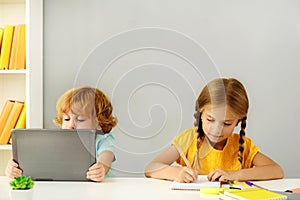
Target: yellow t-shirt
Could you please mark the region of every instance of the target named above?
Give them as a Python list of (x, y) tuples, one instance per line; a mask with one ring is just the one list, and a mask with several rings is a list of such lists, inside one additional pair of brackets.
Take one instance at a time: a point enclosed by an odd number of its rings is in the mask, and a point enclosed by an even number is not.
[[(207, 175), (211, 171), (219, 168), (226, 170), (236, 170), (240, 169), (240, 162), (238, 161), (239, 143), (239, 134), (232, 134), (227, 140), (227, 142), (222, 151), (213, 148), (210, 144), (208, 140), (206, 139), (201, 143), (199, 152), (200, 164), (199, 174)], [(191, 165), (194, 166), (192, 164), (197, 151), (197, 138), (198, 134), (195, 127), (184, 131), (177, 136), (173, 139), (172, 144), (175, 140), (179, 144), (188, 160)], [(249, 168), (253, 167), (253, 162), (254, 156), (261, 150), (257, 146), (253, 144), (250, 138), (245, 137), (243, 157), (243, 168)], [(185, 166), (184, 160), (180, 157), (176, 162), (180, 165)]]

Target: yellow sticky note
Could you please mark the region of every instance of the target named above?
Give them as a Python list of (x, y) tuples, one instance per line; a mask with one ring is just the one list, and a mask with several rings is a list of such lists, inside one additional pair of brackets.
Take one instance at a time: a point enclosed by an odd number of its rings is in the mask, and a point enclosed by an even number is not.
[(202, 188), (200, 189), (200, 193), (205, 194), (219, 194), (220, 192), (224, 192), (222, 191), (229, 189), (227, 188), (215, 188), (205, 187), (207, 188)]

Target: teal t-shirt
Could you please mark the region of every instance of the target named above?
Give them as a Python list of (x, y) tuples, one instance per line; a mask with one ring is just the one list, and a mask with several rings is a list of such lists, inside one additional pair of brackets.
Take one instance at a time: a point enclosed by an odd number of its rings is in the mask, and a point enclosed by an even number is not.
[[(114, 153), (114, 145), (115, 139), (111, 132), (107, 134), (103, 135), (97, 135), (96, 138), (96, 157), (98, 162), (98, 159), (99, 155), (102, 151), (106, 151), (106, 150), (110, 151)], [(110, 169), (106, 175), (105, 177), (109, 177), (114, 176), (111, 167)], [(113, 162), (117, 159), (114, 158), (112, 162)]]

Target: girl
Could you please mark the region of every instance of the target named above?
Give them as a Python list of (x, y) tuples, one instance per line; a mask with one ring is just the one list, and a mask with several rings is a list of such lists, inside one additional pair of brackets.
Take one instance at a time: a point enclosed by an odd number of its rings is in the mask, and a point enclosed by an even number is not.
[[(87, 170), (87, 178), (100, 183), (109, 172), (111, 164), (115, 159), (113, 151), (113, 146), (114, 138), (110, 132), (113, 127), (116, 126), (117, 122), (116, 118), (112, 114), (112, 107), (111, 103), (104, 93), (97, 88), (85, 87), (80, 87), (78, 88), (74, 88), (69, 90), (58, 99), (56, 107), (57, 113), (54, 123), (64, 129), (84, 129), (101, 130), (106, 134), (102, 135), (97, 135), (96, 144), (96, 150), (97, 162)], [(22, 170), (18, 169), (18, 165), (12, 160), (10, 160), (6, 169), (6, 175), (12, 178), (15, 176), (22, 176)]]
[[(246, 91), (242, 84), (237, 79), (230, 79), (220, 78), (209, 82), (203, 89), (198, 98), (196, 103), (195, 124), (196, 127), (184, 131), (172, 140), (172, 144), (169, 148), (156, 157), (153, 161), (148, 164), (145, 170), (145, 175), (149, 177), (161, 179), (175, 180), (179, 182), (191, 182), (197, 179), (198, 174), (205, 174), (210, 181), (217, 181), (237, 180), (241, 181), (252, 180), (262, 180), (283, 178), (283, 171), (281, 167), (271, 159), (265, 155), (261, 153), (259, 148), (252, 143), (251, 139), (245, 136), (246, 122), (249, 102)], [(240, 123), (240, 134), (233, 134), (233, 129)], [(189, 163), (185, 163), (179, 153), (182, 149)], [(182, 166), (178, 166), (170, 165), (175, 161)]]

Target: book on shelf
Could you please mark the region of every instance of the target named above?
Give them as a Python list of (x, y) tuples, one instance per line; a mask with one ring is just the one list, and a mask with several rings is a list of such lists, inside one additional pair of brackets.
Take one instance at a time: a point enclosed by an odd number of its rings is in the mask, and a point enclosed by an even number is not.
[(254, 187), (256, 188), (247, 188), (239, 190), (224, 190), (224, 192), (219, 194), (219, 199), (224, 200), (282, 200), (287, 199), (287, 196), (283, 194), (281, 194), (264, 189)]
[(14, 26), (10, 25), (5, 25), (4, 30), (3, 39), (1, 47), (0, 67), (0, 71), (2, 69), (8, 69), (9, 65), (11, 51), (12, 39), (13, 41)]
[(26, 128), (26, 104), (24, 101), (23, 106), (23, 107), (17, 122), (14, 128), (16, 129), (21, 128)]
[(19, 24), (21, 25), (16, 25), (14, 31), (12, 44), (10, 58), (9, 65), (9, 69), (13, 70), (16, 69), (26, 69), (26, 25), (24, 24)]
[(23, 102), (15, 101), (12, 109), (7, 120), (2, 132), (0, 136), (0, 144), (8, 144), (9, 140), (11, 136), (11, 128), (12, 130), (15, 126), (17, 122), (23, 108), (24, 103)]
[(1, 49), (2, 41), (3, 37), (4, 29), (0, 27), (0, 58), (1, 56)]
[(4, 105), (1, 112), (0, 119), (0, 137), (1, 137), (3, 130), (8, 119), (11, 111), (14, 105), (14, 101), (10, 100), (7, 100)]
[[(15, 128), (15, 129), (26, 128), (26, 104), (25, 101), (20, 115), (16, 124), (14, 128)], [(12, 139), (10, 135), (10, 138), (9, 143), (12, 144)]]
[(220, 188), (220, 182), (212, 182), (207, 179), (207, 176), (203, 176), (199, 175), (197, 180), (193, 182), (189, 183), (185, 183), (174, 181), (171, 184), (170, 189), (175, 190), (201, 190), (201, 188)]

